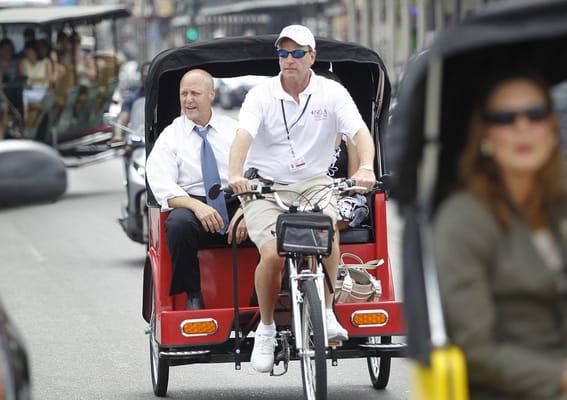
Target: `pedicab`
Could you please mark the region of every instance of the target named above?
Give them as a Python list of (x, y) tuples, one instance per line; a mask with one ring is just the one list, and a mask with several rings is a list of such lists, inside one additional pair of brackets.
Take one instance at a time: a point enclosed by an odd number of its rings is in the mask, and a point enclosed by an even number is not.
[[(395, 298), (387, 241), (386, 203), (388, 175), (382, 142), (388, 115), (390, 86), (384, 65), (376, 53), (359, 45), (320, 38), (317, 42), (317, 60), (315, 68), (332, 69), (350, 92), (374, 138), (377, 154), (374, 164), (380, 184), (375, 193), (369, 196), (371, 210), (368, 225), (340, 232), (341, 252), (353, 253), (365, 261), (379, 259), (382, 265), (370, 271), (381, 284), (381, 293), (376, 302), (335, 303), (335, 311), (340, 322), (348, 331), (350, 339), (341, 343), (319, 342), (315, 348), (309, 348), (323, 333), (319, 329), (293, 322), (293, 314), (305, 321), (306, 311), (311, 315), (317, 314), (315, 307), (308, 311), (305, 306), (316, 297), (306, 296), (299, 314), (290, 313), (289, 292), (286, 300), (283, 288), (275, 318), (279, 333), (276, 361), (285, 374), (289, 360), (301, 360), (304, 391), (307, 399), (327, 399), (326, 368), (328, 358), (333, 366), (339, 364), (338, 359), (361, 358), (367, 362), (372, 386), (377, 389), (384, 389), (389, 381), (391, 358), (403, 356), (405, 343), (393, 343), (392, 336), (404, 335), (402, 303)], [(166, 396), (170, 367), (186, 364), (205, 363), (233, 363), (238, 371), (242, 363), (249, 361), (253, 345), (253, 332), (259, 320), (259, 309), (254, 299), (254, 272), (258, 259), (258, 251), (250, 242), (237, 246), (200, 250), (201, 285), (206, 309), (186, 310), (186, 294), (169, 296), (172, 267), (167, 246), (164, 225), (167, 213), (161, 211), (151, 192), (148, 188), (149, 242), (143, 281), (143, 317), (149, 324), (150, 364), (153, 389), (156, 396)], [(150, 153), (159, 134), (180, 112), (178, 88), (181, 77), (190, 68), (203, 68), (218, 78), (248, 75), (275, 76), (280, 71), (274, 46), (276, 35), (253, 37), (225, 38), (191, 44), (162, 52), (152, 62), (146, 83), (146, 153)], [(301, 331), (304, 342), (297, 341)]]
[[(124, 149), (109, 144), (109, 140), (112, 136), (112, 127), (104, 121), (104, 114), (109, 108), (115, 90), (118, 84), (118, 75), (122, 60), (118, 53), (117, 19), (128, 18), (131, 14), (127, 7), (112, 5), (84, 6), (15, 7), (0, 9), (0, 27), (2, 31), (2, 37), (18, 42), (24, 29), (28, 28), (37, 33), (38, 38), (44, 38), (50, 47), (55, 48), (55, 34), (61, 32), (74, 33), (78, 31), (84, 33), (87, 28), (93, 40), (92, 56), (97, 77), (87, 86), (80, 79), (80, 65), (74, 54), (71, 58), (71, 62), (66, 65), (58, 64), (59, 73), (56, 82), (50, 83), (41, 101), (29, 107), (24, 116), (22, 93), (26, 83), (26, 77), (17, 76), (3, 83), (0, 88), (6, 95), (0, 95), (1, 103), (5, 103), (3, 128), (6, 132), (6, 137), (22, 139), (29, 139), (47, 144), (54, 148), (63, 156), (67, 167), (78, 167), (118, 157), (124, 153)], [(113, 48), (109, 51), (99, 48), (100, 38), (111, 39)], [(103, 33), (99, 25), (103, 20), (111, 23), (110, 29)]]
[(417, 399), (467, 399), (469, 395), (465, 356), (462, 351), (451, 343), (451, 338), (446, 329), (431, 242), (431, 222), (439, 205), (457, 185), (458, 160), (467, 140), (466, 129), (471, 114), (475, 89), (481, 86), (486, 76), (504, 68), (526, 67), (537, 72), (552, 85), (567, 80), (567, 2), (559, 0), (547, 0), (536, 2), (501, 1), (479, 10), (476, 14), (441, 33), (426, 52), (420, 55), (408, 69), (401, 87), (397, 107), (392, 116), (388, 146), (393, 168), (394, 182), (391, 192), (406, 216), (402, 256), (404, 275), (404, 299), (408, 331), (408, 354), (412, 359), (414, 377), (411, 394)]

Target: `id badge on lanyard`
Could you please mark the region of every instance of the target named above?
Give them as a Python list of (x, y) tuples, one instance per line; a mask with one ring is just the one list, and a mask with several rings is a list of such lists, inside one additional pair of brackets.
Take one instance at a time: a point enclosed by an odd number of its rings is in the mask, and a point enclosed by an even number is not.
[(292, 173), (300, 171), (305, 168), (307, 164), (304, 157), (296, 154), (295, 150), (295, 143), (291, 140), (290, 135), (290, 131), (299, 121), (304, 114), (308, 105), (311, 95), (309, 95), (307, 99), (304, 107), (301, 113), (295, 122), (288, 128), (284, 107), (283, 100), (280, 100), (281, 104), (282, 113), (286, 130), (288, 142), (292, 159), (291, 163), (289, 165), (289, 169)]
[(296, 155), (294, 150), (295, 144), (293, 140), (289, 140), (290, 148), (290, 153), (292, 157), (292, 160), (290, 164), (289, 163), (289, 168), (290, 172), (297, 172), (305, 168), (307, 164), (303, 156), (298, 156)]

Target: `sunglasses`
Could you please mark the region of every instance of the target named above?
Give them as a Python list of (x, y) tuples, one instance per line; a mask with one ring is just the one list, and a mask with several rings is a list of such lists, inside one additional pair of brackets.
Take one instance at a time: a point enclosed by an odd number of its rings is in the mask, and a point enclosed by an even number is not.
[(284, 50), (282, 49), (278, 49), (277, 52), (278, 57), (286, 59), (290, 53), (293, 58), (298, 59), (302, 58), (311, 50), (306, 50), (298, 49), (291, 51)]
[(548, 106), (536, 106), (522, 110), (486, 111), (483, 116), (484, 121), (489, 124), (502, 126), (515, 123), (515, 122), (520, 115), (525, 116), (530, 122), (540, 122), (546, 120), (552, 112)]

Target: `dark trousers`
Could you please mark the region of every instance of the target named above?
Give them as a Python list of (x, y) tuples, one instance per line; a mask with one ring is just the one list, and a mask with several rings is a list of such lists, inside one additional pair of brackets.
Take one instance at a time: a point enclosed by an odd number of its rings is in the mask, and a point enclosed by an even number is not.
[[(172, 260), (173, 269), (172, 280), (170, 288), (170, 295), (174, 295), (183, 292), (196, 294), (201, 291), (199, 261), (197, 255), (198, 250), (213, 244), (227, 244), (227, 234), (223, 235), (217, 233), (213, 234), (206, 232), (198, 219), (193, 212), (185, 208), (175, 208), (170, 212), (165, 224), (167, 243)], [(232, 198), (227, 201), (227, 207), (230, 219), (234, 215), (239, 205), (238, 198)], [(195, 196), (191, 196), (202, 201), (205, 201)]]

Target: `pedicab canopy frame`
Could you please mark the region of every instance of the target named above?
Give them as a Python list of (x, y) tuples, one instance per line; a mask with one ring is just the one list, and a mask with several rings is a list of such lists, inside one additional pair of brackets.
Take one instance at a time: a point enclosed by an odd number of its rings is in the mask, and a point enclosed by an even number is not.
[(491, 74), (520, 66), (538, 71), (551, 85), (567, 79), (567, 2), (562, 0), (522, 1), (514, 0), (491, 4), (460, 24), (451, 27), (439, 35), (428, 51), (421, 54), (409, 68), (401, 88), (398, 106), (393, 115), (389, 134), (389, 152), (394, 175), (393, 195), (406, 211), (406, 227), (403, 254), (406, 315), (410, 334), (409, 341), (410, 355), (424, 363), (428, 363), (431, 347), (443, 346), (447, 342), (440, 305), (433, 262), (430, 253), (428, 224), (438, 205), (454, 188), (457, 180), (458, 158), (466, 142), (467, 127), (473, 103), (478, 90)]
[[(155, 141), (163, 129), (180, 114), (180, 108), (178, 92), (180, 79), (187, 70), (198, 68), (205, 69), (215, 77), (233, 77), (245, 75), (273, 76), (279, 74), (279, 65), (274, 45), (277, 35), (264, 35), (252, 37), (233, 37), (193, 43), (185, 46), (164, 51), (157, 56), (152, 62), (146, 82), (146, 153), (149, 154)], [(387, 172), (383, 150), (381, 144), (387, 121), (391, 88), (383, 62), (374, 51), (353, 43), (345, 43), (323, 38), (317, 38), (317, 59), (313, 68), (332, 69), (340, 78), (344, 86), (348, 89), (368, 127), (372, 131), (378, 154), (376, 168), (382, 174)], [(150, 204), (156, 204), (151, 193), (148, 193)]]
[(130, 16), (130, 11), (126, 8), (121, 6), (103, 5), (98, 5), (94, 6), (54, 7), (42, 7), (8, 8), (0, 11), (0, 25), (5, 26), (11, 25), (48, 26), (53, 26), (71, 24), (90, 24), (97, 23), (103, 20), (113, 18), (124, 18)]

